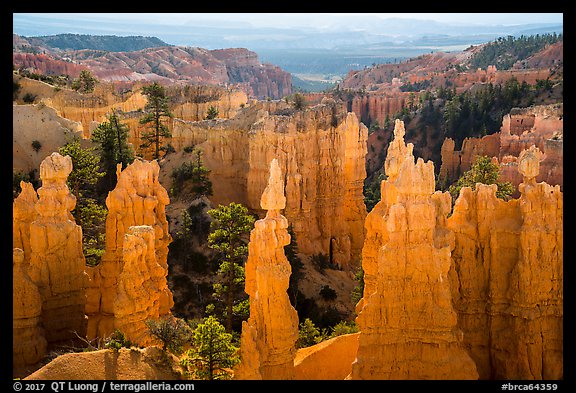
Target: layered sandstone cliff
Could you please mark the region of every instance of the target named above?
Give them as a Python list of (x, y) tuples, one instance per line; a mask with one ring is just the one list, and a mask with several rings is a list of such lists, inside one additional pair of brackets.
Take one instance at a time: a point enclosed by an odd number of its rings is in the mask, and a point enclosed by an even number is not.
[[(106, 223), (106, 248), (100, 264), (96, 267), (90, 269), (91, 283), (89, 290), (89, 302), (86, 309), (89, 318), (88, 337), (107, 337), (114, 331), (118, 317), (131, 310), (121, 311), (122, 299), (118, 299), (122, 287), (131, 283), (121, 283), (121, 277), (124, 267), (124, 253), (136, 252), (125, 249), (125, 240), (129, 240), (128, 245), (144, 242), (126, 236), (132, 226), (146, 225), (152, 228), (154, 236), (154, 253), (150, 252), (149, 259), (154, 254), (156, 262), (163, 270), (163, 277), (167, 277), (168, 269), (167, 259), (168, 246), (172, 239), (168, 231), (168, 225), (164, 208), (170, 201), (167, 193), (158, 180), (159, 167), (156, 161), (149, 162), (138, 159), (122, 171), (119, 164), (117, 171), (117, 184), (114, 190), (110, 192), (106, 200), (108, 211)], [(147, 309), (150, 303), (159, 302), (158, 316), (168, 315), (173, 304), (172, 294), (165, 283), (157, 282), (155, 271), (153, 281), (159, 284), (155, 288), (161, 292), (160, 298), (134, 297), (133, 301), (144, 303), (140, 305), (132, 304), (128, 307)], [(126, 274), (131, 275), (129, 266)]]
[[(235, 84), (251, 97), (262, 99), (270, 98), (279, 99), (291, 93), (291, 74), (276, 66), (260, 62), (256, 53), (243, 48), (235, 48), (212, 50), (195, 47), (173, 46), (166, 46), (126, 52), (117, 52), (86, 50), (70, 50), (60, 53), (41, 54), (21, 53), (12, 53), (15, 67), (28, 69), (33, 72), (50, 75), (68, 74), (73, 78), (77, 77), (81, 70), (88, 69), (102, 82), (127, 83), (141, 82), (150, 83), (154, 81), (164, 84), (205, 84), (214, 85)], [(63, 61), (63, 58), (73, 59), (74, 62)]]
[(393, 119), (396, 114), (402, 111), (403, 108), (408, 105), (410, 92), (392, 92), (382, 93), (370, 92), (364, 95), (355, 95), (350, 103), (351, 109), (363, 123), (371, 125), (377, 122), (380, 126), (384, 125), (386, 118)]
[(39, 198), (35, 206), (38, 216), (30, 225), (30, 264), (28, 272), (31, 279), (38, 287), (42, 300), (42, 321), (46, 334), (46, 338), (49, 344), (77, 338), (75, 334), (84, 337), (86, 330), (86, 319), (84, 312), (86, 301), (86, 289), (88, 278), (85, 271), (85, 260), (82, 248), (82, 228), (76, 224), (71, 213), (76, 203), (76, 198), (70, 192), (65, 182), (72, 169), (71, 157), (53, 153), (40, 164), (40, 177), (43, 185), (37, 191)]
[[(64, 127), (76, 132), (81, 131), (84, 138), (89, 138), (93, 129), (115, 110), (122, 121), (128, 125), (130, 130), (129, 141), (138, 147), (141, 143), (140, 136), (147, 128), (139, 123), (143, 110), (148, 100), (141, 92), (141, 88), (147, 84), (140, 82), (125, 86), (108, 83), (98, 83), (93, 93), (83, 94), (67, 89), (57, 89), (46, 83), (26, 78), (15, 76), (15, 80), (21, 85), (20, 97), (29, 93), (38, 97), (42, 104), (57, 110), (55, 115), (50, 114), (51, 108), (43, 109), (50, 117), (42, 113), (46, 119), (40, 124), (38, 119), (31, 128), (30, 119), (36, 119), (18, 105), (14, 108), (14, 125), (24, 130), (49, 127), (44, 121), (54, 121), (51, 117), (58, 116), (55, 120)], [(167, 95), (170, 99), (169, 107), (176, 118), (189, 121), (203, 120), (211, 106), (218, 110), (218, 118), (234, 117), (240, 108), (248, 103), (248, 95), (239, 88), (215, 86), (166, 86)], [(43, 142), (62, 139), (37, 137)], [(16, 103), (23, 104), (22, 98), (17, 98)], [(167, 125), (172, 128), (171, 121)]]
[(553, 187), (543, 182), (536, 184), (539, 168), (540, 153), (535, 147), (520, 154), (518, 167), (525, 179), (519, 187), (521, 198), (506, 201), (496, 198), (496, 186), (478, 184), (473, 192), (469, 187), (463, 188), (456, 202), (452, 216), (448, 220), (448, 227), (455, 233), (455, 247), (453, 251), (454, 268), (450, 271), (455, 308), (458, 314), (458, 327), (464, 332), (464, 344), (475, 362), (481, 379), (561, 379), (563, 375), (563, 334), (562, 330), (563, 310), (563, 197), (558, 185)]
[(395, 127), (395, 138), (389, 147), (384, 169), (389, 179), (382, 182), (382, 199), (366, 217), (366, 238), (362, 254), (362, 264), (364, 271), (364, 296), (357, 305), (358, 316), (356, 321), (360, 329), (359, 344), (356, 359), (352, 364), (351, 379), (474, 379), (478, 378), (475, 364), (464, 349), (453, 306), (448, 277), (453, 236), (446, 226), (446, 218), (450, 210), (450, 197), (448, 193), (434, 192), (434, 170), (432, 161), (425, 163), (420, 157), (415, 164), (411, 145), (404, 142), (404, 124), (397, 119)]
[(248, 259), (246, 263), (246, 279), (245, 290), (250, 298), (250, 318), (242, 323), (241, 349), (240, 347), (241, 362), (235, 373), (235, 379), (272, 379), (289, 380), (295, 378), (294, 359), (296, 351), (295, 344), (298, 338), (298, 316), (291, 304), (287, 292), (291, 270), (290, 264), (284, 253), (284, 247), (290, 243), (290, 236), (287, 231), (288, 221), (279, 212), (286, 207), (286, 198), (284, 194), (284, 180), (278, 162), (275, 158), (271, 163), (269, 180), (261, 198), (261, 207), (267, 210), (266, 218), (256, 221), (250, 235), (250, 242), (248, 246)]
[(203, 151), (202, 159), (205, 166), (211, 170), (210, 176), (213, 186), (212, 202), (226, 204), (234, 201), (245, 205), (263, 216), (264, 212), (259, 208), (260, 197), (267, 184), (268, 164), (273, 158), (277, 158), (284, 177), (287, 202), (284, 214), (291, 224), (298, 242), (299, 251), (307, 255), (322, 253), (327, 255), (332, 262), (344, 267), (357, 264), (363, 242), (363, 223), (366, 212), (362, 191), (365, 169), (367, 129), (353, 113), (348, 113), (344, 106), (328, 99), (322, 104), (296, 112), (283, 102), (257, 103), (242, 111), (234, 119), (197, 122), (176, 122), (172, 135), (172, 143), (177, 151), (193, 144)]

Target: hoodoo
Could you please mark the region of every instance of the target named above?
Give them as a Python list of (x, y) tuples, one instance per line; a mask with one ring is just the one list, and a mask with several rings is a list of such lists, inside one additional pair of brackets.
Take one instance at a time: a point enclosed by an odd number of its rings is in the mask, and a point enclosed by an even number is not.
[(35, 206), (38, 216), (30, 225), (30, 264), (28, 272), (31, 279), (38, 287), (42, 300), (42, 323), (46, 333), (46, 338), (49, 344), (77, 338), (75, 333), (82, 337), (86, 331), (86, 318), (84, 312), (86, 301), (86, 288), (88, 280), (85, 270), (85, 259), (82, 248), (82, 228), (76, 224), (71, 213), (76, 204), (76, 197), (71, 194), (66, 183), (68, 176), (72, 170), (72, 161), (70, 156), (63, 156), (58, 153), (53, 153), (40, 164), (40, 175), (43, 185), (37, 190), (39, 198)]
[(563, 199), (559, 184), (553, 187), (543, 182), (536, 184), (541, 156), (540, 150), (533, 146), (520, 154), (518, 168), (524, 180), (519, 186), (520, 198), (504, 201), (496, 197), (496, 185), (478, 184), (473, 192), (469, 187), (463, 187), (454, 207), (453, 215), (448, 219), (448, 226), (455, 233), (454, 266), (451, 276), (455, 305), (458, 315), (458, 325), (464, 334), (464, 343), (475, 362), (481, 379), (560, 379), (563, 375), (562, 357), (563, 349), (562, 327), (563, 323)]
[(394, 132), (395, 138), (390, 145), (384, 168), (389, 179), (382, 182), (381, 189), (382, 199), (368, 215), (366, 221), (366, 237), (362, 255), (365, 285), (364, 296), (357, 305), (358, 316), (356, 321), (360, 329), (359, 345), (356, 359), (352, 365), (351, 379), (477, 379), (478, 375), (473, 361), (463, 348), (461, 334), (457, 328), (457, 318), (453, 308), (448, 273), (451, 264), (450, 253), (453, 242), (453, 234), (446, 228), (446, 217), (450, 210), (450, 197), (448, 193), (434, 192), (434, 171), (432, 162), (425, 163), (420, 157), (415, 165), (412, 151), (413, 145), (404, 143), (404, 123), (397, 119)]
[[(138, 159), (122, 172), (118, 166), (118, 181), (115, 189), (111, 191), (106, 200), (108, 211), (106, 223), (106, 250), (101, 262), (97, 267), (90, 270), (92, 280), (89, 290), (89, 302), (87, 309), (89, 320), (88, 337), (108, 337), (114, 330), (116, 314), (120, 303), (117, 302), (119, 279), (124, 267), (124, 242), (131, 226), (147, 225), (152, 228), (154, 236), (154, 255), (157, 263), (163, 270), (164, 279), (168, 273), (167, 257), (168, 253), (168, 246), (172, 239), (168, 231), (165, 208), (169, 201), (167, 192), (158, 181), (159, 166), (156, 161), (149, 162)], [(168, 315), (173, 305), (172, 293), (163, 280), (162, 293), (159, 299), (159, 316)], [(154, 302), (154, 298), (137, 298), (141, 302)]]
[(13, 248), (13, 255), (13, 365), (13, 369), (16, 377), (19, 371), (35, 365), (46, 355), (47, 344), (41, 323), (42, 307), (42, 300), (38, 288), (32, 281), (26, 272), (26, 266), (24, 262), (24, 252), (18, 248)]
[(255, 226), (250, 235), (249, 252), (246, 268), (246, 292), (250, 297), (250, 318), (242, 323), (241, 350), (241, 363), (235, 373), (235, 379), (294, 379), (294, 359), (296, 352), (295, 344), (298, 337), (298, 316), (291, 304), (287, 292), (291, 270), (290, 264), (284, 253), (284, 247), (290, 243), (290, 236), (287, 230), (289, 221), (279, 213), (286, 205), (282, 174), (277, 160), (273, 159), (270, 166), (270, 178), (261, 198), (261, 207), (267, 210), (266, 217), (255, 222)]

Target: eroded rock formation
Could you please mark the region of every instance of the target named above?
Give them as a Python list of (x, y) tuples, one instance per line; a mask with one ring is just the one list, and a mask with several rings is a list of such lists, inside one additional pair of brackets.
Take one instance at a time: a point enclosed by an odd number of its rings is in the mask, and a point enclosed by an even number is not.
[(27, 264), (29, 263), (31, 254), (30, 237), (30, 226), (33, 221), (37, 219), (38, 213), (35, 208), (35, 206), (38, 201), (38, 197), (31, 183), (20, 181), (21, 193), (14, 199), (13, 206), (13, 248), (18, 248), (22, 250)]
[[(70, 50), (65, 54), (53, 52), (48, 54), (27, 54), (13, 53), (13, 61), (16, 67), (29, 69), (34, 72), (55, 75), (66, 73), (76, 78), (82, 69), (89, 69), (100, 81), (116, 83), (142, 81), (149, 83), (156, 81), (163, 84), (236, 84), (249, 95), (261, 99), (279, 99), (291, 93), (291, 74), (274, 65), (260, 62), (256, 53), (244, 48), (232, 48), (213, 50), (195, 47), (167, 46), (133, 51), (119, 52), (84, 50)], [(61, 56), (74, 57), (74, 63), (63, 63)]]
[(425, 162), (420, 158), (414, 164), (413, 145), (404, 143), (404, 123), (396, 119), (395, 138), (389, 147), (384, 169), (389, 179), (382, 182), (381, 191), (382, 199), (366, 217), (366, 238), (362, 254), (362, 264), (364, 271), (364, 296), (357, 306), (358, 316), (356, 321), (360, 329), (359, 345), (356, 359), (352, 365), (351, 379), (477, 379), (478, 375), (474, 363), (462, 346), (462, 335), (457, 328), (457, 318), (453, 307), (448, 276), (453, 236), (446, 226), (446, 218), (450, 210), (450, 197), (448, 193), (434, 192), (434, 170), (432, 161)]
[(279, 212), (286, 207), (286, 199), (284, 195), (284, 182), (278, 162), (275, 158), (271, 163), (269, 180), (261, 198), (261, 207), (267, 210), (266, 218), (256, 221), (250, 236), (249, 253), (246, 265), (246, 278), (245, 291), (250, 297), (250, 318), (242, 323), (241, 350), (241, 362), (235, 373), (235, 379), (274, 379), (287, 380), (294, 379), (294, 359), (296, 351), (295, 344), (298, 337), (298, 316), (291, 304), (287, 292), (291, 270), (290, 264), (284, 253), (284, 247), (290, 243), (290, 236), (287, 231), (288, 221)]
[[(517, 188), (522, 181), (517, 168), (519, 154), (534, 144), (543, 153), (540, 165), (540, 171), (537, 181), (563, 187), (563, 104), (552, 104), (535, 106), (523, 109), (515, 108), (508, 114), (503, 117), (502, 125), (499, 132), (479, 138), (465, 138), (459, 151), (454, 149), (454, 141), (448, 137), (444, 142), (442, 149), (442, 164), (439, 177), (443, 179), (449, 184), (457, 180), (464, 172), (468, 171), (478, 155), (486, 155), (490, 157), (496, 157), (500, 165), (501, 170), (500, 181), (509, 181)], [(519, 197), (518, 192), (512, 196)]]
[(307, 255), (323, 253), (334, 263), (346, 268), (357, 265), (363, 242), (363, 224), (366, 211), (363, 199), (363, 181), (366, 176), (364, 158), (366, 154), (367, 128), (359, 122), (355, 114), (347, 112), (344, 106), (326, 99), (322, 104), (300, 111), (295, 111), (281, 102), (264, 102), (255, 104), (238, 114), (234, 119), (198, 122), (177, 122), (174, 127), (172, 143), (177, 151), (194, 144), (203, 151), (203, 164), (211, 170), (210, 176), (213, 186), (213, 202), (225, 204), (236, 201), (264, 216), (259, 204), (262, 193), (267, 184), (269, 162), (276, 157), (283, 173), (287, 203), (284, 213), (292, 225), (298, 244), (299, 251)]
[(504, 201), (496, 198), (496, 186), (478, 184), (473, 192), (469, 187), (463, 188), (455, 204), (453, 214), (448, 220), (448, 227), (455, 233), (455, 247), (453, 251), (454, 268), (450, 275), (459, 328), (464, 332), (464, 343), (475, 362), (481, 379), (561, 379), (563, 375), (562, 355), (563, 351), (562, 325), (563, 313), (563, 197), (558, 185), (553, 187), (543, 182), (536, 183), (541, 153), (534, 147), (520, 154), (518, 167), (524, 179), (519, 188), (521, 198)]
[(38, 287), (42, 300), (42, 320), (48, 344), (76, 338), (75, 333), (83, 337), (86, 331), (86, 318), (84, 312), (86, 301), (87, 276), (85, 270), (85, 260), (82, 247), (82, 228), (76, 224), (71, 213), (76, 203), (76, 197), (70, 193), (65, 181), (72, 170), (71, 157), (53, 153), (40, 164), (40, 177), (43, 185), (37, 190), (39, 198), (35, 206), (38, 216), (30, 225), (30, 259), (29, 276)]
[[(123, 332), (130, 341), (143, 345), (150, 345), (155, 342), (148, 333), (145, 322), (149, 319), (156, 320), (160, 318), (161, 302), (166, 302), (165, 298), (169, 291), (166, 278), (167, 271), (156, 261), (154, 229), (149, 225), (131, 226), (124, 236), (123, 247), (123, 255), (121, 268), (116, 289), (116, 296), (113, 303), (114, 317), (114, 327)], [(167, 304), (161, 304), (165, 308)]]
[[(172, 239), (168, 231), (168, 225), (165, 212), (165, 206), (170, 202), (167, 192), (158, 180), (159, 167), (156, 161), (149, 162), (137, 159), (123, 171), (118, 165), (117, 174), (118, 181), (115, 189), (109, 193), (106, 202), (108, 213), (106, 224), (106, 248), (100, 264), (96, 268), (90, 269), (91, 285), (89, 292), (89, 303), (86, 311), (89, 316), (88, 337), (106, 337), (113, 332), (115, 324), (115, 315), (120, 311), (115, 305), (124, 256), (124, 242), (130, 227), (142, 225), (150, 226), (154, 233), (154, 246), (156, 262), (164, 271), (165, 278), (168, 271), (167, 259), (168, 246)], [(159, 316), (168, 315), (173, 305), (173, 299), (170, 290), (166, 287), (162, 292), (159, 302)], [(146, 298), (141, 301), (146, 302)]]
[(13, 252), (13, 347), (13, 368), (14, 376), (20, 376), (21, 371), (26, 373), (28, 367), (34, 367), (47, 353), (47, 344), (41, 323), (42, 311), (42, 299), (37, 286), (29, 277), (27, 271), (27, 267), (25, 263), (23, 250), (14, 247)]

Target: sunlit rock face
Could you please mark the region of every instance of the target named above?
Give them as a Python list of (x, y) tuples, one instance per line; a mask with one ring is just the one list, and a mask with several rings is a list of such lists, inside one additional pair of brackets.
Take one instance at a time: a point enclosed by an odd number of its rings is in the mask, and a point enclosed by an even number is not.
[(157, 262), (155, 250), (155, 238), (154, 229), (149, 225), (130, 226), (124, 238), (122, 262), (116, 290), (116, 296), (113, 303), (114, 317), (114, 327), (123, 332), (130, 341), (143, 345), (151, 345), (157, 342), (149, 334), (145, 323), (148, 319), (157, 320), (161, 317), (162, 302), (168, 290), (166, 275), (166, 270)]
[(366, 237), (362, 254), (362, 264), (364, 271), (364, 296), (357, 305), (358, 316), (356, 320), (360, 330), (359, 343), (356, 359), (353, 363), (349, 379), (478, 379), (478, 374), (474, 363), (462, 346), (462, 334), (457, 327), (457, 317), (452, 305), (452, 296), (448, 279), (454, 236), (445, 224), (450, 208), (450, 197), (448, 193), (434, 192), (434, 171), (432, 162), (424, 162), (420, 157), (415, 164), (412, 152), (413, 145), (404, 143), (404, 124), (397, 119), (395, 126), (395, 138), (390, 145), (385, 164), (385, 171), (388, 179), (382, 182), (381, 191), (382, 199), (366, 217)]
[[(168, 253), (168, 246), (172, 239), (168, 231), (168, 224), (164, 207), (170, 202), (167, 192), (158, 180), (159, 167), (156, 161), (149, 162), (137, 159), (122, 172), (119, 167), (117, 173), (118, 181), (114, 190), (110, 192), (106, 200), (108, 211), (106, 223), (106, 250), (98, 267), (88, 269), (92, 280), (88, 293), (89, 300), (86, 311), (89, 317), (88, 337), (108, 337), (114, 330), (116, 314), (118, 310), (117, 300), (119, 280), (124, 267), (124, 243), (130, 227), (144, 225), (151, 227), (154, 235), (154, 255), (157, 263), (164, 271), (163, 276), (166, 277), (168, 273), (167, 257)], [(168, 315), (174, 303), (171, 291), (166, 285), (159, 300), (159, 316)], [(155, 298), (151, 297), (149, 302), (155, 302)], [(146, 298), (139, 301), (147, 302)]]
[(275, 158), (271, 163), (269, 180), (261, 198), (261, 207), (267, 210), (266, 218), (256, 221), (250, 236), (249, 253), (246, 265), (246, 278), (245, 291), (250, 297), (250, 318), (242, 323), (241, 350), (241, 362), (235, 372), (235, 379), (295, 379), (294, 361), (296, 351), (295, 344), (298, 337), (298, 316), (291, 304), (287, 292), (291, 271), (291, 267), (284, 253), (284, 247), (290, 243), (290, 236), (287, 230), (289, 221), (279, 213), (286, 205), (282, 172)]
[(448, 227), (455, 233), (455, 246), (453, 251), (454, 269), (450, 271), (455, 306), (458, 316), (458, 325), (464, 334), (464, 344), (477, 365), (480, 379), (561, 379), (563, 375), (563, 289), (563, 195), (558, 185), (553, 187), (543, 182), (536, 183), (542, 153), (534, 147), (520, 153), (517, 166), (524, 181), (519, 185), (520, 198), (504, 201), (496, 197), (496, 185), (477, 185), (474, 191), (467, 187), (463, 188), (448, 221)]
[(367, 150), (367, 129), (358, 119), (355, 114), (347, 112), (345, 106), (330, 100), (323, 100), (323, 104), (296, 111), (285, 102), (260, 102), (239, 113), (234, 119), (198, 122), (176, 122), (173, 132), (172, 142), (177, 152), (187, 146), (194, 145), (203, 151), (202, 159), (205, 166), (211, 170), (210, 176), (213, 186), (213, 195), (210, 199), (216, 204), (227, 204), (233, 201), (243, 204), (263, 217), (266, 213), (260, 206), (260, 199), (268, 181), (269, 164), (275, 157), (282, 171), (286, 200), (286, 207), (283, 213), (291, 224), (298, 243), (298, 251), (306, 255), (325, 254), (333, 263), (345, 269), (357, 268), (364, 239), (364, 221), (366, 214), (363, 193), (363, 183), (366, 176), (365, 157)]
[(85, 270), (85, 260), (82, 247), (82, 228), (76, 224), (71, 213), (76, 204), (76, 197), (71, 194), (66, 183), (68, 176), (72, 170), (72, 159), (68, 156), (62, 156), (58, 153), (53, 153), (40, 164), (40, 177), (43, 185), (38, 190), (38, 200), (35, 204), (37, 217), (30, 225), (30, 262), (28, 273), (31, 279), (38, 287), (42, 301), (42, 322), (48, 343), (55, 343), (76, 338), (76, 334), (83, 338), (86, 331), (86, 318), (84, 312), (88, 279)]
[(20, 372), (24, 372), (28, 367), (32, 367), (38, 363), (47, 353), (47, 344), (41, 323), (42, 311), (42, 299), (37, 286), (28, 276), (24, 256), (24, 252), (18, 248), (13, 248), (13, 255), (13, 370), (14, 376), (18, 376)]

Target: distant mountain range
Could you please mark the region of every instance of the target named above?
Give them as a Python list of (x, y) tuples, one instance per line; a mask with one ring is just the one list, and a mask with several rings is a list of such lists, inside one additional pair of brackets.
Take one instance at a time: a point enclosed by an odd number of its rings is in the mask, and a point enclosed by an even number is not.
[(428, 40), (432, 37), (441, 36), (444, 40), (443, 44), (449, 44), (449, 37), (463, 44), (462, 36), (468, 36), (469, 40), (487, 42), (500, 36), (545, 33), (562, 33), (563, 23), (535, 23), (515, 24), (511, 19), (509, 25), (450, 24), (437, 21), (405, 18), (391, 18), (383, 19), (374, 15), (312, 14), (285, 15), (285, 19), (292, 19), (295, 24), (291, 26), (280, 24), (274, 27), (256, 26), (246, 22), (240, 23), (233, 14), (222, 14), (221, 20), (204, 20), (201, 14), (190, 14), (187, 21), (178, 20), (168, 21), (151, 18), (139, 20), (123, 19), (103, 14), (96, 19), (88, 14), (73, 17), (65, 16), (51, 16), (47, 14), (13, 14), (13, 33), (28, 37), (49, 35), (74, 32), (79, 34), (124, 36), (131, 35), (154, 36), (167, 43), (184, 46), (192, 46), (214, 49), (242, 47), (253, 51), (287, 49), (316, 49), (339, 50), (387, 42), (391, 42), (402, 45), (421, 46), (420, 39)]
[[(383, 63), (395, 63), (427, 53), (460, 51), (472, 45), (483, 44), (501, 37), (554, 33), (563, 33), (563, 23), (542, 23), (506, 24), (481, 25), (477, 24), (452, 24), (429, 20), (402, 18), (380, 18), (373, 15), (319, 14), (303, 14), (290, 16), (300, 24), (291, 25), (279, 23), (276, 27), (256, 26), (250, 23), (234, 19), (234, 15), (223, 14), (219, 20), (204, 20), (201, 14), (190, 14), (188, 21), (176, 20), (172, 21), (149, 19), (141, 21), (123, 20), (103, 14), (97, 20), (87, 14), (74, 18), (67, 16), (52, 17), (47, 14), (13, 14), (13, 32), (22, 36), (31, 47), (46, 47), (59, 50), (72, 49), (88, 49), (115, 52), (127, 52), (163, 46), (180, 46), (205, 48), (209, 50), (228, 48), (245, 48), (256, 53), (262, 62), (276, 65), (304, 80), (308, 74), (321, 75), (326, 79), (345, 76), (349, 70), (357, 70)], [(67, 33), (73, 32), (81, 34), (61, 34), (65, 28)]]
[(25, 46), (66, 50), (81, 50), (85, 49), (98, 50), (113, 52), (125, 52), (138, 51), (143, 49), (156, 47), (171, 46), (163, 41), (156, 37), (132, 36), (97, 35), (73, 34), (69, 33), (47, 36), (29, 37), (21, 36), (19, 42), (21, 48)]

